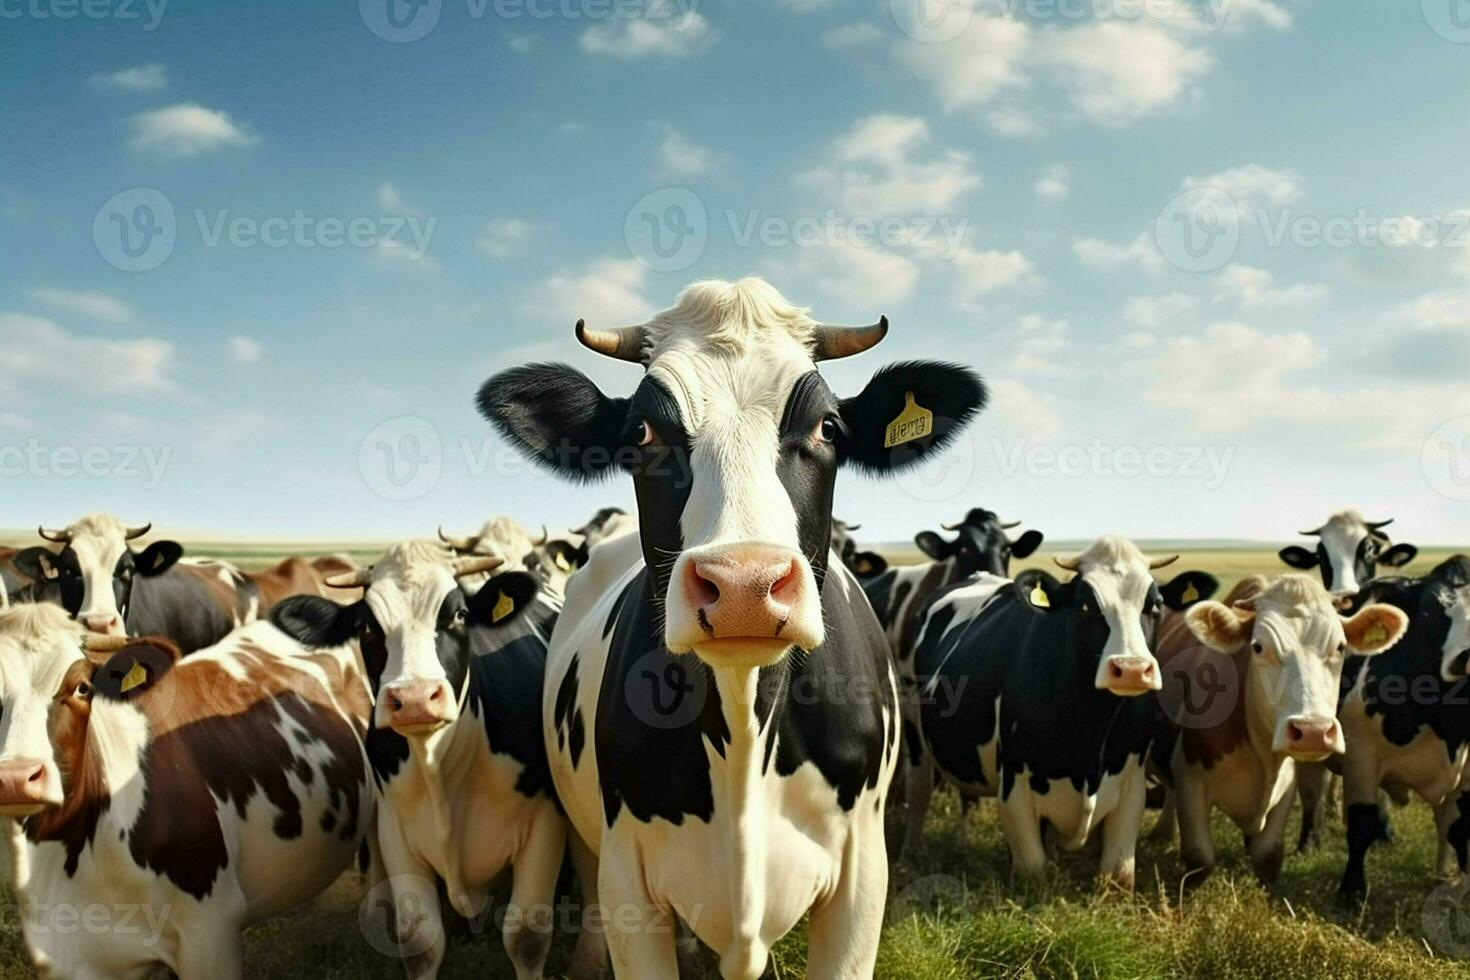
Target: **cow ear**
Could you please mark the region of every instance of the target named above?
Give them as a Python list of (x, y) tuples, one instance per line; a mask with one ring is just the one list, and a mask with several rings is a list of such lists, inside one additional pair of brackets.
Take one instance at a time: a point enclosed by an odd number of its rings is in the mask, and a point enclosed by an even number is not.
[(1036, 551), (1044, 541), (1043, 533), (1035, 530), (1028, 530), (1011, 543), (1011, 553), (1014, 558), (1027, 558)]
[(579, 547), (574, 546), (569, 542), (561, 540), (554, 540), (544, 546), (547, 555), (558, 569), (567, 572), (572, 572), (578, 569), (585, 561), (585, 544)]
[(1395, 568), (1400, 568), (1412, 561), (1418, 555), (1418, 548), (1412, 544), (1401, 543), (1394, 545), (1380, 555), (1377, 560), (1379, 564)]
[(56, 561), (56, 555), (47, 548), (40, 546), (34, 546), (20, 551), (13, 556), (11, 560), (15, 568), (22, 574), (33, 581), (39, 582), (54, 580), (59, 577), (60, 571)]
[(986, 405), (987, 393), (980, 376), (964, 366), (928, 361), (895, 363), (877, 372), (858, 396), (841, 400), (839, 411), (844, 425), (837, 442), (842, 461), (874, 474), (903, 470), (948, 445), (974, 415)]
[(852, 571), (861, 578), (876, 577), (888, 569), (888, 563), (881, 555), (871, 551), (860, 551), (853, 554), (850, 564)]
[(310, 649), (321, 649), (343, 646), (357, 636), (364, 615), (368, 614), (365, 602), (361, 601), (346, 607), (323, 597), (310, 595), (298, 595), (285, 599), (272, 608), (268, 617), (273, 625), (295, 641)]
[(1065, 586), (1048, 572), (1040, 570), (1028, 570), (1017, 576), (1012, 587), (1024, 606), (1038, 612), (1046, 612), (1061, 604), (1061, 591)]
[(524, 611), (532, 603), (541, 585), (533, 574), (522, 571), (512, 571), (492, 576), (469, 601), (469, 619), (471, 623), (484, 626), (497, 626), (504, 625)]
[(1176, 576), (1165, 585), (1160, 586), (1160, 593), (1166, 605), (1173, 610), (1183, 610), (1196, 603), (1211, 598), (1219, 588), (1219, 581), (1210, 574), (1198, 571), (1185, 571)]
[(1390, 649), (1403, 637), (1408, 625), (1407, 615), (1395, 607), (1383, 604), (1371, 604), (1365, 606), (1351, 617), (1343, 617), (1343, 627), (1348, 646), (1353, 653), (1362, 656), (1372, 656)]
[(1210, 648), (1223, 653), (1232, 653), (1240, 649), (1248, 640), (1252, 632), (1255, 615), (1253, 611), (1243, 609), (1238, 606), (1232, 607), (1208, 599), (1191, 606), (1185, 614), (1186, 624), (1199, 642)]
[(593, 481), (608, 475), (627, 440), (625, 431), (629, 400), (607, 398), (587, 376), (566, 364), (534, 364), (503, 371), (483, 383), (476, 402), (482, 415), (525, 456), (572, 480)]
[(1289, 546), (1282, 549), (1278, 554), (1281, 560), (1288, 566), (1302, 570), (1309, 570), (1317, 567), (1319, 563), (1319, 558), (1316, 552), (1297, 546)]
[(163, 574), (175, 565), (185, 552), (179, 542), (166, 540), (152, 543), (135, 557), (135, 566), (138, 574), (144, 577), (152, 577)]
[(916, 545), (923, 554), (936, 561), (941, 561), (953, 554), (954, 546), (953, 542), (946, 542), (937, 532), (926, 530), (916, 534), (914, 540)]
[(96, 696), (115, 701), (127, 701), (142, 695), (157, 685), (181, 656), (178, 647), (161, 638), (147, 637), (141, 638), (113, 654), (93, 672), (92, 685)]

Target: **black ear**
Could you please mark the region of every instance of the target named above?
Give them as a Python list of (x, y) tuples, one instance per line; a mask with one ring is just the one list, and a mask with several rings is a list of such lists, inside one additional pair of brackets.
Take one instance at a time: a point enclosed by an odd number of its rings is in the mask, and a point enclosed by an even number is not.
[(307, 595), (299, 595), (286, 598), (271, 609), (268, 619), (282, 632), (307, 648), (318, 649), (343, 646), (355, 637), (366, 613), (366, 603), (361, 601), (349, 606), (343, 606), (323, 597)]
[(175, 541), (166, 540), (152, 543), (135, 557), (135, 566), (138, 574), (144, 577), (152, 577), (163, 574), (175, 565), (185, 552), (182, 545)]
[(1320, 562), (1316, 552), (1297, 546), (1289, 546), (1281, 550), (1278, 554), (1284, 563), (1294, 568), (1305, 570), (1316, 568)]
[(589, 378), (569, 365), (542, 363), (507, 370), (485, 381), (477, 396), (478, 409), (519, 451), (565, 477), (586, 481), (600, 479), (611, 472), (619, 450), (625, 445), (628, 399), (607, 398)]
[(1400, 543), (1392, 546), (1378, 558), (1378, 563), (1389, 567), (1400, 568), (1412, 561), (1419, 554), (1416, 546), (1404, 543)]
[(472, 624), (487, 626), (497, 626), (504, 625), (527, 608), (534, 599), (540, 587), (540, 583), (533, 574), (522, 571), (511, 571), (492, 576), (469, 601), (468, 618)]
[(94, 671), (92, 681), (95, 694), (109, 700), (126, 701), (141, 695), (161, 681), (180, 656), (180, 651), (169, 642), (150, 637), (140, 639), (111, 655), (108, 660)]
[(56, 560), (56, 554), (41, 546), (34, 546), (20, 551), (13, 556), (11, 560), (15, 568), (23, 575), (35, 582), (42, 582), (56, 579), (59, 575), (59, 569)]
[(949, 557), (954, 551), (954, 543), (945, 541), (939, 534), (933, 531), (926, 530), (916, 534), (914, 540), (916, 545), (922, 552), (933, 560), (940, 561)]
[(1044, 540), (1043, 533), (1035, 530), (1028, 530), (1011, 544), (1011, 553), (1014, 558), (1027, 558), (1038, 549)]
[(861, 578), (868, 578), (875, 577), (885, 572), (889, 564), (881, 555), (871, 551), (854, 552), (849, 564), (853, 572)]
[(840, 413), (845, 429), (837, 441), (842, 460), (874, 474), (900, 470), (951, 443), (968, 421), (986, 405), (987, 393), (981, 378), (965, 366), (932, 361), (909, 361), (887, 366), (876, 373), (859, 395), (840, 401)]
[(1064, 586), (1048, 572), (1041, 570), (1028, 570), (1015, 577), (1012, 587), (1023, 605), (1037, 612), (1046, 612), (1060, 604), (1060, 593)]
[(1219, 581), (1210, 574), (1198, 571), (1185, 571), (1176, 576), (1166, 584), (1159, 586), (1160, 593), (1166, 605), (1173, 610), (1182, 610), (1195, 603), (1211, 598), (1219, 588)]
[(574, 571), (585, 563), (586, 550), (585, 545), (575, 546), (566, 541), (560, 540), (554, 540), (544, 546), (547, 555), (557, 567), (565, 571)]

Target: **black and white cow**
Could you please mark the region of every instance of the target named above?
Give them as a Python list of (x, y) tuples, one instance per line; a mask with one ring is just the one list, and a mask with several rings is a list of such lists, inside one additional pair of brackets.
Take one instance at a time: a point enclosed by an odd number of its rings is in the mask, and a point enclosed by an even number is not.
[(1044, 571), (1026, 571), (1013, 580), (984, 574), (941, 591), (933, 598), (920, 629), (916, 655), (922, 736), (929, 753), (920, 769), (910, 772), (909, 842), (919, 838), (935, 766), (965, 792), (998, 797), (1001, 821), (1016, 872), (1033, 875), (1044, 869), (1050, 844), (1078, 850), (1100, 826), (1102, 834), (1101, 873), (1131, 889), (1136, 841), (1146, 793), (1145, 760), (1153, 737), (1160, 670), (1152, 649), (1164, 607), (1183, 608), (1189, 596), (1212, 594), (1216, 580), (1200, 572), (1184, 572), (1160, 588), (1150, 572), (1176, 559), (1148, 559), (1124, 538), (1101, 538), (1075, 559), (1057, 562), (1077, 575), (1064, 584)]
[(1356, 510), (1346, 510), (1333, 515), (1319, 528), (1301, 534), (1319, 538), (1316, 550), (1290, 545), (1279, 552), (1279, 557), (1289, 566), (1303, 570), (1318, 569), (1329, 592), (1338, 597), (1351, 597), (1378, 575), (1378, 567), (1399, 568), (1412, 561), (1419, 550), (1412, 544), (1393, 544), (1382, 529), (1393, 521), (1366, 522)]
[(1380, 787), (1412, 791), (1435, 808), (1439, 845), (1435, 871), (1447, 877), (1457, 865), (1464, 873), (1470, 858), (1470, 692), (1470, 558), (1455, 555), (1421, 578), (1391, 577), (1376, 579), (1359, 594), (1355, 603), (1387, 603), (1408, 615), (1409, 629), (1392, 649), (1361, 664), (1352, 687), (1337, 713), (1346, 738), (1346, 755), (1341, 762), (1349, 855), (1340, 890), (1346, 895), (1360, 897), (1367, 891), (1365, 856), (1379, 836), (1378, 792)]
[[(367, 735), (367, 752), (381, 788), (377, 841), (397, 912), (399, 942), (411, 978), (436, 976), (446, 949), (437, 881), (456, 912), (472, 920), (481, 916), (491, 881), (508, 866), (513, 868), (512, 890), (503, 928), (504, 943), (519, 980), (540, 978), (549, 947), (556, 882), (566, 848), (567, 826), (555, 800), (541, 734), (540, 695), (547, 645), (559, 606), (542, 599), (537, 579), (524, 569), (493, 574), (470, 596), (456, 578), (489, 573), (502, 563), (497, 557), (457, 557), (432, 542), (407, 542), (389, 549), (372, 568), (330, 580), (332, 585), (365, 587), (363, 600), (347, 607), (313, 595), (290, 598), (271, 612), (272, 623), (310, 648), (330, 647), (358, 637), (373, 699), (372, 727)], [(602, 960), (600, 935), (583, 929), (574, 973), (594, 974)]]
[(851, 571), (861, 579), (868, 579), (881, 574), (888, 569), (888, 562), (879, 554), (870, 550), (860, 550), (852, 532), (860, 530), (861, 524), (849, 524), (834, 517), (832, 520), (831, 549)]
[(679, 975), (670, 923), (678, 916), (717, 954), (726, 980), (753, 980), (764, 972), (771, 946), (810, 912), (807, 972), (812, 977), (867, 977), (874, 969), (888, 880), (882, 809), (898, 745), (896, 688), (882, 631), (851, 572), (828, 558), (835, 472), (843, 463), (877, 476), (918, 462), (947, 444), (986, 400), (980, 378), (962, 366), (910, 361), (883, 368), (855, 397), (834, 396), (816, 368), (819, 362), (868, 350), (886, 334), (887, 320), (862, 328), (822, 326), (760, 279), (697, 282), (648, 324), (612, 331), (576, 330), (582, 343), (597, 352), (644, 365), (645, 375), (631, 397), (608, 397), (570, 366), (541, 364), (512, 369), (489, 380), (478, 395), (481, 411), (524, 453), (564, 476), (583, 481), (627, 471), (636, 489), (640, 533), (605, 542), (569, 583), (566, 607), (550, 649), (543, 701), (553, 779), (576, 832), (600, 856), (599, 897), (611, 917), (634, 910), (642, 916), (608, 931), (613, 965), (618, 977), (659, 980)]
[(14, 564), (33, 581), (34, 599), (59, 604), (90, 631), (106, 635), (153, 635), (167, 637), (186, 654), (216, 643), (238, 626), (256, 619), (260, 606), (259, 590), (245, 575), (228, 563), (209, 560), (180, 560), (184, 549), (177, 541), (155, 541), (141, 551), (134, 551), (131, 542), (147, 534), (152, 526), (130, 527), (108, 514), (90, 514), (60, 530), (39, 529), (40, 535), (60, 548), (32, 547), (17, 553)]

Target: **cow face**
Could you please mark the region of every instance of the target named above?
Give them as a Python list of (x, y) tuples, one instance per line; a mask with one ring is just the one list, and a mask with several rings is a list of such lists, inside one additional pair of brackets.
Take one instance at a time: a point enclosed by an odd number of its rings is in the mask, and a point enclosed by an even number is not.
[(867, 579), (883, 573), (888, 567), (887, 560), (875, 552), (867, 550), (859, 550), (852, 532), (859, 529), (861, 525), (855, 524), (850, 525), (834, 517), (831, 523), (831, 551), (839, 556), (842, 563), (860, 578)]
[(1425, 594), (1421, 599), (1421, 618), (1436, 618), (1444, 623), (1444, 636), (1439, 647), (1440, 669), (1441, 679), (1449, 683), (1461, 682), (1470, 672), (1470, 559), (1456, 555), (1435, 568), (1427, 578)]
[(1368, 604), (1351, 617), (1339, 615), (1329, 595), (1314, 580), (1297, 574), (1279, 577), (1257, 595), (1232, 607), (1216, 602), (1201, 602), (1186, 614), (1186, 623), (1199, 641), (1217, 651), (1233, 654), (1249, 645), (1251, 686), (1257, 703), (1267, 706), (1272, 726), (1271, 750), (1304, 761), (1318, 761), (1345, 750), (1344, 736), (1336, 717), (1340, 678), (1345, 655), (1373, 656), (1390, 648), (1401, 638), (1409, 622), (1404, 612), (1384, 604)]
[(125, 632), (124, 625), (136, 578), (158, 576), (169, 570), (183, 554), (183, 547), (174, 541), (155, 542), (140, 552), (134, 552), (128, 542), (147, 533), (151, 524), (132, 529), (109, 515), (90, 515), (60, 531), (39, 530), (43, 538), (63, 545), (57, 554), (39, 546), (17, 554), (15, 565), (36, 583), (37, 599), (59, 603), (91, 632), (120, 637)]
[(471, 596), (457, 583), (456, 576), (486, 572), (500, 563), (494, 558), (455, 558), (448, 552), (428, 542), (409, 542), (390, 549), (371, 569), (351, 574), (351, 581), (335, 578), (327, 583), (338, 587), (365, 586), (364, 599), (347, 607), (316, 596), (294, 596), (273, 608), (270, 621), (292, 638), (310, 648), (336, 647), (358, 639), (374, 700), (374, 727), (393, 730), (406, 736), (431, 734), (458, 719), (468, 687), (471, 627), (503, 625), (526, 608), (537, 592), (537, 582), (529, 572), (515, 571), (493, 576)]
[(25, 818), (62, 805), (88, 770), (84, 760), (94, 692), (100, 687), (104, 696), (117, 700), (129, 700), (151, 687), (177, 660), (178, 649), (159, 640), (133, 640), (89, 634), (53, 604), (33, 604), (0, 611), (0, 816)]
[(1379, 565), (1394, 568), (1403, 567), (1416, 556), (1418, 549), (1410, 544), (1392, 544), (1389, 538), (1381, 529), (1393, 521), (1367, 522), (1355, 511), (1345, 511), (1335, 515), (1317, 530), (1302, 533), (1320, 538), (1315, 552), (1298, 546), (1285, 547), (1278, 555), (1289, 566), (1304, 570), (1319, 569), (1324, 585), (1336, 597), (1345, 598), (1351, 596), (1376, 577)]
[(1011, 557), (1024, 558), (1034, 553), (1043, 541), (1043, 535), (1036, 530), (1027, 531), (1013, 542), (1005, 532), (1020, 522), (1002, 523), (994, 512), (974, 507), (963, 521), (955, 525), (944, 525), (945, 530), (956, 531), (956, 538), (946, 542), (941, 535), (932, 531), (921, 531), (915, 538), (916, 546), (935, 561), (951, 561), (955, 562), (958, 578), (985, 572), (1003, 577), (1008, 576)]
[(1071, 642), (1078, 657), (1093, 667), (1093, 687), (1126, 697), (1142, 695), (1162, 688), (1161, 673), (1152, 648), (1165, 606), (1180, 610), (1199, 598), (1213, 594), (1217, 584), (1211, 575), (1186, 571), (1161, 588), (1154, 580), (1150, 570), (1172, 563), (1177, 558), (1147, 559), (1131, 542), (1120, 538), (1102, 538), (1076, 559), (1056, 561), (1061, 566), (1078, 574), (1064, 584), (1046, 572), (1034, 569), (1017, 576), (1013, 587), (1019, 599), (1038, 614), (1071, 618)]
[(815, 650), (825, 639), (819, 589), (826, 571), (834, 478), (839, 464), (851, 464), (876, 475), (912, 465), (947, 443), (986, 400), (982, 383), (966, 368), (929, 362), (903, 363), (881, 370), (858, 396), (839, 400), (816, 369), (816, 362), (869, 348), (887, 332), (886, 320), (865, 329), (820, 326), (760, 280), (698, 283), (683, 291), (675, 307), (643, 326), (599, 333), (578, 325), (578, 338), (597, 351), (643, 364), (646, 374), (630, 398), (609, 398), (582, 374), (565, 365), (531, 365), (502, 373), (486, 382), (479, 393), (479, 408), (523, 453), (574, 479), (594, 479), (622, 469), (634, 479), (643, 552), (664, 626), (664, 644), (673, 653), (693, 652), (716, 666), (752, 667), (774, 662), (794, 647)]

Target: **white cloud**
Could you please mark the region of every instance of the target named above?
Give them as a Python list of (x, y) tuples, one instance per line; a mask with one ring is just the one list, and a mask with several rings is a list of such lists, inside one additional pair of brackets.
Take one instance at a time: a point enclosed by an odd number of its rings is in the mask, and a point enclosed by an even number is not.
[(961, 195), (980, 187), (981, 180), (968, 155), (958, 151), (933, 151), (928, 123), (923, 118), (881, 114), (860, 118), (848, 132), (831, 143), (821, 164), (797, 177), (797, 184), (831, 195), (850, 216), (883, 217), (935, 217), (950, 212)]
[(93, 86), (100, 89), (141, 92), (156, 92), (167, 88), (167, 72), (165, 66), (156, 62), (109, 73), (99, 73), (92, 75), (90, 81)]
[(1470, 327), (1470, 292), (1454, 289), (1440, 289), (1422, 295), (1390, 312), (1387, 319), (1427, 328), (1461, 328)]
[(983, 427), (992, 433), (1025, 433), (1026, 438), (1034, 442), (1050, 439), (1060, 430), (1062, 422), (1060, 404), (1053, 395), (1036, 390), (1013, 378), (988, 378), (986, 383), (990, 391), (990, 403), (983, 417)]
[(258, 362), (263, 352), (263, 347), (257, 340), (244, 336), (235, 336), (228, 338), (227, 345), (231, 360), (239, 364), (252, 364)]
[(1074, 251), (1082, 265), (1103, 271), (1112, 271), (1134, 265), (1146, 272), (1156, 274), (1164, 270), (1166, 263), (1148, 232), (1144, 232), (1130, 242), (1121, 245), (1098, 239), (1080, 239), (1073, 242)]
[(1214, 59), (1208, 51), (1192, 46), (1151, 21), (1098, 21), (1063, 31), (1047, 32), (1039, 54), (1041, 66), (1062, 72), (1073, 103), (1088, 118), (1107, 125), (1121, 125), (1176, 104), (1191, 83), (1211, 69)]
[(404, 268), (411, 268), (425, 272), (438, 271), (438, 261), (432, 256), (418, 251), (406, 242), (392, 239), (383, 239), (376, 242), (375, 246), (367, 251), (368, 255), (384, 264)]
[(37, 381), (84, 392), (112, 394), (121, 392), (160, 391), (173, 387), (169, 376), (174, 360), (174, 348), (167, 341), (151, 338), (125, 340), (73, 334), (50, 319), (15, 313), (0, 313), (0, 348), (6, 351), (6, 380), (23, 383)]
[(1318, 302), (1326, 298), (1329, 292), (1326, 284), (1296, 284), (1289, 287), (1277, 287), (1272, 273), (1267, 270), (1245, 265), (1231, 265), (1214, 277), (1214, 299), (1218, 302), (1234, 302), (1246, 309), (1298, 306)]
[(1034, 185), (1034, 191), (1041, 200), (1052, 203), (1064, 200), (1070, 195), (1070, 175), (1067, 168), (1059, 165), (1055, 165), (1046, 169)]
[(1226, 192), (1239, 207), (1250, 209), (1286, 206), (1298, 200), (1303, 192), (1302, 177), (1291, 170), (1273, 170), (1254, 163), (1203, 177), (1186, 177), (1181, 184), (1181, 188), (1211, 187)]
[(1281, 30), (1289, 29), (1293, 23), (1293, 18), (1290, 12), (1271, 0), (1230, 0), (1224, 18), (1224, 26), (1228, 29), (1238, 30), (1247, 26), (1254, 20), (1274, 29)]
[(396, 216), (417, 216), (422, 214), (420, 210), (408, 204), (395, 184), (385, 181), (379, 185), (376, 194), (378, 204), (384, 212)]
[(877, 247), (831, 246), (800, 248), (794, 261), (773, 263), (773, 272), (780, 278), (802, 277), (812, 282), (827, 295), (859, 308), (890, 308), (903, 302), (911, 296), (919, 280), (921, 271), (919, 264), (909, 257)]
[(657, 173), (660, 179), (683, 180), (706, 176), (715, 171), (723, 162), (722, 155), (711, 149), (694, 142), (673, 128), (667, 127), (657, 149)]
[(986, 113), (985, 122), (997, 135), (1017, 139), (1033, 138), (1040, 135), (1044, 132), (1042, 128), (1027, 111), (1017, 106), (998, 107)]
[(489, 255), (498, 259), (508, 258), (537, 231), (537, 226), (526, 220), (514, 217), (492, 219), (485, 224), (477, 241), (480, 248)]
[(508, 42), (513, 51), (520, 54), (527, 54), (535, 49), (538, 39), (537, 35), (527, 33), (525, 34), (514, 34), (510, 35)]
[(878, 27), (870, 23), (855, 23), (832, 28), (822, 36), (822, 44), (830, 50), (845, 50), (873, 44), (882, 39), (883, 33)]
[(526, 308), (528, 313), (557, 322), (572, 323), (583, 317), (607, 325), (619, 325), (644, 321), (655, 312), (654, 306), (644, 295), (648, 270), (635, 259), (605, 259), (592, 262), (582, 274), (563, 273), (548, 278), (534, 293)]
[(959, 309), (976, 310), (982, 297), (1002, 288), (1040, 282), (1033, 265), (1020, 251), (978, 250), (962, 245), (951, 261), (954, 272), (952, 288), (952, 301)]
[(1172, 325), (1193, 313), (1198, 308), (1198, 301), (1195, 297), (1178, 292), (1154, 296), (1135, 296), (1127, 300), (1123, 308), (1122, 315), (1125, 320), (1150, 328)]
[(838, 0), (778, 0), (782, 5), (798, 13), (808, 13), (833, 6)]
[(1071, 337), (1069, 325), (1065, 320), (1052, 320), (1038, 314), (1022, 316), (1014, 325), (1006, 341), (1013, 353), (1007, 368), (1010, 373), (1043, 377), (1059, 377), (1073, 372), (1074, 368), (1069, 364), (1065, 354), (1076, 345)]
[(579, 40), (582, 50), (588, 54), (612, 57), (621, 60), (634, 60), (649, 57), (684, 58), (703, 52), (713, 44), (717, 35), (703, 16), (693, 10), (675, 17), (653, 18), (618, 18), (591, 26), (582, 33)]
[(258, 144), (259, 138), (246, 132), (223, 111), (207, 109), (192, 102), (136, 114), (131, 120), (133, 132), (130, 144), (134, 150), (162, 155), (187, 158), (228, 146), (243, 147)]
[(37, 428), (37, 423), (29, 417), (14, 412), (0, 411), (0, 430), (10, 430), (29, 431)]
[[(1021, 20), (974, 11), (963, 33), (943, 43), (928, 43), (910, 38), (896, 42), (892, 52), (897, 63), (927, 83), (947, 112), (989, 103), (1005, 90), (1024, 87), (1028, 79), (1023, 64), (1032, 43), (1032, 30)], [(972, 0), (948, 0), (953, 4), (972, 4)], [(953, 6), (946, 8), (946, 16), (956, 16)]]
[(65, 312), (81, 314), (96, 319), (116, 323), (131, 323), (135, 318), (135, 310), (129, 303), (111, 295), (96, 291), (77, 291), (48, 287), (33, 289), (31, 297), (36, 301)]

